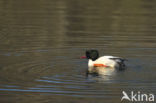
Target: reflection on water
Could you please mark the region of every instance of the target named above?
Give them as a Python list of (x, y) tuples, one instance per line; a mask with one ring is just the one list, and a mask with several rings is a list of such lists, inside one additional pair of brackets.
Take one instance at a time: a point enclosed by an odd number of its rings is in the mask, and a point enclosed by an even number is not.
[[(120, 102), (123, 90), (128, 91), (137, 91), (148, 92), (156, 94), (155, 69), (156, 57), (155, 53), (156, 41), (155, 31), (156, 23), (155, 5), (156, 1), (152, 0), (139, 0), (135, 1), (125, 0), (118, 0), (120, 1), (112, 0), (107, 1), (95, 0), (91, 1), (87, 0), (45, 0), (47, 1), (37, 0), (30, 1), (24, 0), (0, 0), (0, 17), (1, 21), (0, 28), (0, 92), (0, 102), (5, 103), (15, 101), (21, 103), (59, 102), (82, 102), (86, 103), (97, 102), (104, 103), (102, 102), (115, 103)], [(86, 77), (87, 60), (78, 59), (84, 55), (85, 49), (95, 48), (99, 50), (101, 55), (112, 55), (127, 58), (128, 60), (126, 63), (128, 69), (122, 72), (118, 72), (110, 73), (110, 75), (90, 76)]]

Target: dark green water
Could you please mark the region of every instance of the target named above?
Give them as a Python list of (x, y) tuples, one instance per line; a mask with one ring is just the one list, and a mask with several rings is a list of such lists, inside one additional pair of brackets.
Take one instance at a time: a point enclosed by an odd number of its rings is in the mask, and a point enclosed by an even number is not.
[[(121, 103), (122, 91), (130, 92), (131, 91), (140, 91), (144, 93), (152, 93), (156, 95), (156, 50), (156, 1), (152, 0), (75, 0), (31, 0), (33, 1), (25, 0), (0, 0), (0, 103), (80, 103)], [(84, 55), (85, 50), (91, 48), (98, 49), (101, 55), (113, 55), (126, 58), (129, 60), (125, 63), (128, 67), (126, 71), (106, 76), (94, 77), (86, 78), (85, 73), (87, 66), (87, 60), (78, 59), (79, 57)]]

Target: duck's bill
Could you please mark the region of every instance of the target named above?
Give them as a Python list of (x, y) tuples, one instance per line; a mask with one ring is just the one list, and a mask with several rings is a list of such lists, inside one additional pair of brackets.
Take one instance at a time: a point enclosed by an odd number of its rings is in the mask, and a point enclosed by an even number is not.
[(82, 59), (86, 59), (88, 57), (84, 56), (79, 57)]

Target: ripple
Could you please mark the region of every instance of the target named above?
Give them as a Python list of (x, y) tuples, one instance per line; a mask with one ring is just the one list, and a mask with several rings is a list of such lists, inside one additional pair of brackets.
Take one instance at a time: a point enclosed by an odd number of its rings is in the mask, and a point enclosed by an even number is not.
[[(42, 76), (34, 81), (31, 81), (31, 85), (25, 86), (27, 85), (22, 86), (18, 85), (1, 85), (0, 87), (0, 91), (23, 92), (34, 92), (32, 93), (36, 92), (43, 93), (49, 95), (61, 95), (77, 97), (97, 98), (107, 98), (119, 95), (120, 94), (122, 90), (139, 90), (143, 88), (148, 91), (154, 89), (156, 84), (151, 81), (139, 80), (123, 79), (124, 77), (119, 78), (119, 74), (121, 75), (123, 75), (119, 73), (118, 75), (97, 76), (95, 77), (93, 76), (87, 77), (87, 78), (83, 75), (76, 75), (68, 74), (64, 73), (66, 74), (61, 74), (45, 76)], [(105, 79), (108, 78), (110, 79)], [(135, 87), (137, 88), (132, 88)]]
[[(76, 51), (80, 49), (75, 50), (73, 49), (64, 49), (64, 52), (61, 52), (55, 56), (50, 57), (49, 52), (50, 51), (41, 51), (37, 52), (37, 53), (41, 54), (36, 56), (32, 56), (37, 58), (34, 58), (29, 59), (27, 56), (24, 60), (18, 62), (12, 63), (9, 65), (3, 67), (5, 68), (1, 68), (0, 77), (1, 80), (0, 91), (18, 92), (27, 93), (36, 93), (34, 92), (40, 93), (46, 95), (59, 95), (75, 97), (99, 98), (106, 98), (115, 97), (121, 95), (123, 89), (124, 90), (139, 90), (143, 88), (147, 91), (151, 91), (155, 89), (155, 85), (156, 85), (153, 80), (154, 76), (152, 77), (148, 76), (152, 79), (148, 80), (146, 76), (143, 75), (149, 75), (149, 72), (143, 67), (146, 60), (143, 59), (143, 63), (142, 63), (134, 57), (128, 58), (126, 59), (129, 59), (128, 64), (129, 68), (124, 72), (118, 72), (110, 75), (98, 76), (88, 76), (87, 78), (84, 72), (86, 70), (86, 63), (88, 62), (82, 61), (74, 57), (74, 54), (70, 57), (68, 53), (69, 51), (70, 50), (73, 52), (78, 53), (74, 51)], [(36, 53), (34, 52), (29, 52), (29, 56), (31, 56)], [(18, 57), (22, 57), (25, 55), (27, 55), (26, 51), (24, 54)], [(82, 65), (83, 62), (85, 63), (85, 65)], [(17, 60), (19, 58), (17, 57), (16, 57)], [(155, 63), (150, 63), (153, 64)]]

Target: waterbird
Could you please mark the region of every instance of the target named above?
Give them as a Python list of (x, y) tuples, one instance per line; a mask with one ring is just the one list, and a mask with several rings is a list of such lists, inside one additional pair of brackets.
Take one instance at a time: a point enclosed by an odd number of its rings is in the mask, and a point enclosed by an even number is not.
[(112, 56), (103, 56), (99, 57), (99, 53), (98, 50), (92, 49), (90, 50), (86, 50), (86, 56), (83, 56), (80, 58), (84, 59), (84, 58), (88, 59), (88, 67), (87, 74), (90, 73), (95, 73), (99, 74), (106, 73), (104, 72), (109, 70), (113, 71), (111, 70), (117, 70), (115, 69), (120, 70), (125, 70), (126, 66), (124, 62), (126, 59), (120, 57)]

